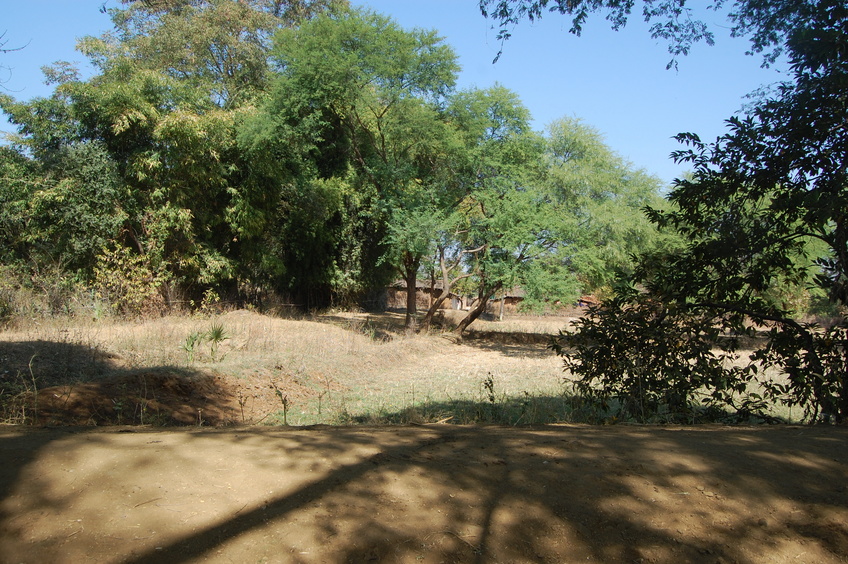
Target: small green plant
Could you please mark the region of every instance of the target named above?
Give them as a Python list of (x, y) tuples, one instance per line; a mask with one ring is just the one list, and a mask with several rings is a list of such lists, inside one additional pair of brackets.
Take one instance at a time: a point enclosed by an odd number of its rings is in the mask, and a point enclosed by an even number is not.
[(323, 390), (317, 394), (318, 404), (317, 408), (319, 419), (322, 415), (322, 406), (323, 398), (330, 393), (329, 381), (325, 381), (326, 385), (326, 389)]
[(220, 303), (221, 299), (217, 292), (210, 288), (204, 292), (200, 307), (200, 310), (205, 313), (211, 313), (215, 311)]
[(213, 323), (212, 328), (205, 334), (206, 338), (210, 343), (210, 351), (212, 362), (216, 362), (221, 359), (217, 358), (218, 348), (222, 342), (230, 338), (222, 323)]
[(113, 404), (113, 409), (116, 415), (116, 421), (119, 426), (123, 423), (123, 414), (124, 402), (122, 398), (115, 398), (111, 400)]
[(106, 299), (119, 315), (130, 317), (139, 317), (160, 311), (164, 306), (160, 290), (167, 280), (167, 275), (153, 267), (147, 256), (134, 254), (128, 247), (103, 248), (97, 259), (95, 270), (95, 279), (96, 299)]
[(139, 421), (141, 425), (145, 425), (145, 415), (146, 417), (149, 402), (150, 401), (144, 398), (141, 398), (137, 404), (137, 408), (139, 416)]
[(485, 389), (486, 397), (490, 404), (494, 405), (496, 402), (496, 398), (494, 388), (494, 380), (493, 376), (490, 372), (482, 382), (483, 389)]
[(191, 363), (194, 361), (194, 356), (196, 348), (199, 344), (201, 344), (204, 338), (204, 333), (200, 332), (192, 332), (186, 339), (186, 340), (181, 347), (187, 354), (188, 362)]
[(285, 395), (271, 379), (270, 383), (281, 402), (283, 410), (283, 425), (286, 426), (288, 425), (287, 418), (289, 408), (291, 404), (286, 393)]

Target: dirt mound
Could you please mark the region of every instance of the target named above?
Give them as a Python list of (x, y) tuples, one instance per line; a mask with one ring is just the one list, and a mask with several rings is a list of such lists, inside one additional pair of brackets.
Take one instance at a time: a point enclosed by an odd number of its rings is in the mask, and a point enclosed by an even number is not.
[(159, 372), (146, 371), (114, 377), (98, 381), (47, 387), (38, 391), (36, 402), (31, 393), (20, 397), (20, 403), (38, 423), (46, 425), (119, 425), (130, 424), (218, 426), (259, 422), (282, 410), (284, 401), (293, 404), (305, 401), (317, 393), (313, 390), (300, 384), (296, 378), (283, 373), (249, 381), (213, 373), (175, 370)]

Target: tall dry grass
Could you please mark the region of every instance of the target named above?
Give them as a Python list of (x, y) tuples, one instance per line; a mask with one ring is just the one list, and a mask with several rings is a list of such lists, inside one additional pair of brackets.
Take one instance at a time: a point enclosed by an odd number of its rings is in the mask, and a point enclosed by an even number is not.
[[(551, 422), (563, 418), (549, 406), (544, 410), (532, 404), (555, 402), (565, 394), (560, 360), (540, 342), (522, 344), (470, 337), (460, 344), (448, 334), (407, 335), (403, 330), (402, 316), (390, 314), (376, 315), (341, 313), (286, 319), (242, 310), (218, 315), (172, 316), (138, 322), (63, 318), (39, 321), (0, 332), (0, 351), (25, 342), (36, 358), (51, 346), (68, 345), (78, 358), (68, 359), (63, 369), (59, 358), (39, 363), (31, 379), (40, 387), (109, 378), (110, 372), (170, 368), (212, 372), (245, 387), (266, 385), (272, 375), (285, 375), (313, 392), (286, 407), (288, 424), (372, 422), (423, 422), (448, 419), (463, 423), (482, 420), (515, 423)], [(205, 336), (215, 326), (222, 328), (224, 337), (214, 347)], [(21, 381), (26, 375), (19, 357), (16, 372), (5, 375)], [(554, 334), (566, 321), (548, 322), (547, 330)], [(543, 329), (536, 325), (524, 325), (524, 332), (535, 333)], [(76, 352), (91, 351), (90, 363)]]
[[(606, 421), (615, 408), (584, 403), (574, 392), (562, 368), (562, 360), (546, 347), (547, 339), (570, 325), (571, 318), (513, 316), (502, 322), (479, 320), (461, 343), (450, 332), (452, 318), (447, 316), (444, 333), (437, 329), (427, 334), (406, 334), (402, 315), (337, 312), (294, 318), (267, 316), (244, 310), (213, 315), (178, 315), (143, 321), (94, 320), (88, 317), (40, 319), (0, 332), (0, 422), (23, 423), (31, 420), (38, 409), (35, 392), (46, 387), (97, 381), (148, 370), (164, 370), (189, 380), (195, 374), (225, 378), (240, 399), (252, 390), (273, 388), (280, 396), (253, 410), (264, 423), (286, 422), (291, 425), (368, 423), (487, 422), (506, 424)], [(791, 421), (803, 415), (776, 404), (770, 414)], [(207, 336), (216, 326), (223, 332), (214, 344)], [(780, 378), (766, 370), (761, 377)], [(286, 413), (268, 416), (269, 410)]]

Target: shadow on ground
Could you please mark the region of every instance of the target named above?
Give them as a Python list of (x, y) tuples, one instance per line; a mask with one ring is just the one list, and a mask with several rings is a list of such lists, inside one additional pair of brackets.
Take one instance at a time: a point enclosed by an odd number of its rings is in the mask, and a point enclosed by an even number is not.
[(564, 427), (530, 428), (425, 426), (412, 427), (78, 433), (8, 430), (0, 434), (0, 455), (9, 462), (0, 473), (5, 487), (0, 518), (0, 552), (10, 561), (119, 561), (136, 563), (218, 561), (327, 562), (760, 562), (767, 558), (775, 561), (842, 562), (848, 555), (848, 429), (829, 427), (780, 427), (758, 428)]
[(551, 356), (555, 354), (550, 347), (552, 336), (548, 334), (538, 333), (479, 331), (469, 330), (464, 336), (462, 343), (483, 350), (497, 352), (507, 356), (523, 358), (542, 358)]

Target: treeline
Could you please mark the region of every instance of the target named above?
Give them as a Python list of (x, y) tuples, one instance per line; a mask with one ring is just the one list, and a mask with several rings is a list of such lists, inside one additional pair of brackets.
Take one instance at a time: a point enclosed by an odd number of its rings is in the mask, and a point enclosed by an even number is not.
[(572, 301), (583, 292), (609, 287), (617, 271), (632, 269), (630, 256), (665, 244), (641, 211), (646, 206), (661, 207), (660, 181), (622, 160), (606, 146), (597, 131), (575, 119), (557, 120), (543, 133), (532, 131), (530, 114), (515, 94), (498, 84), (484, 89), (456, 90), (457, 55), (434, 31), (404, 29), (383, 15), (352, 9), (340, 0), (165, 0), (128, 3), (110, 12), (115, 27), (109, 34), (81, 39), (78, 47), (97, 71), (84, 81), (71, 64), (60, 62), (44, 70), (54, 94), (25, 102), (0, 94), (0, 106), (19, 131), (0, 153), (0, 257), (3, 276), (0, 310), (7, 316), (36, 302), (13, 303), (22, 290), (45, 297), (52, 312), (68, 310), (71, 297), (87, 296), (94, 308), (106, 304), (123, 315), (140, 315), (224, 299), (263, 305), (276, 300), (310, 309), (331, 306), (376, 306), (381, 291), (393, 279), (433, 278), (481, 298), (464, 325), (468, 325), (497, 291), (521, 285), (530, 307)]

